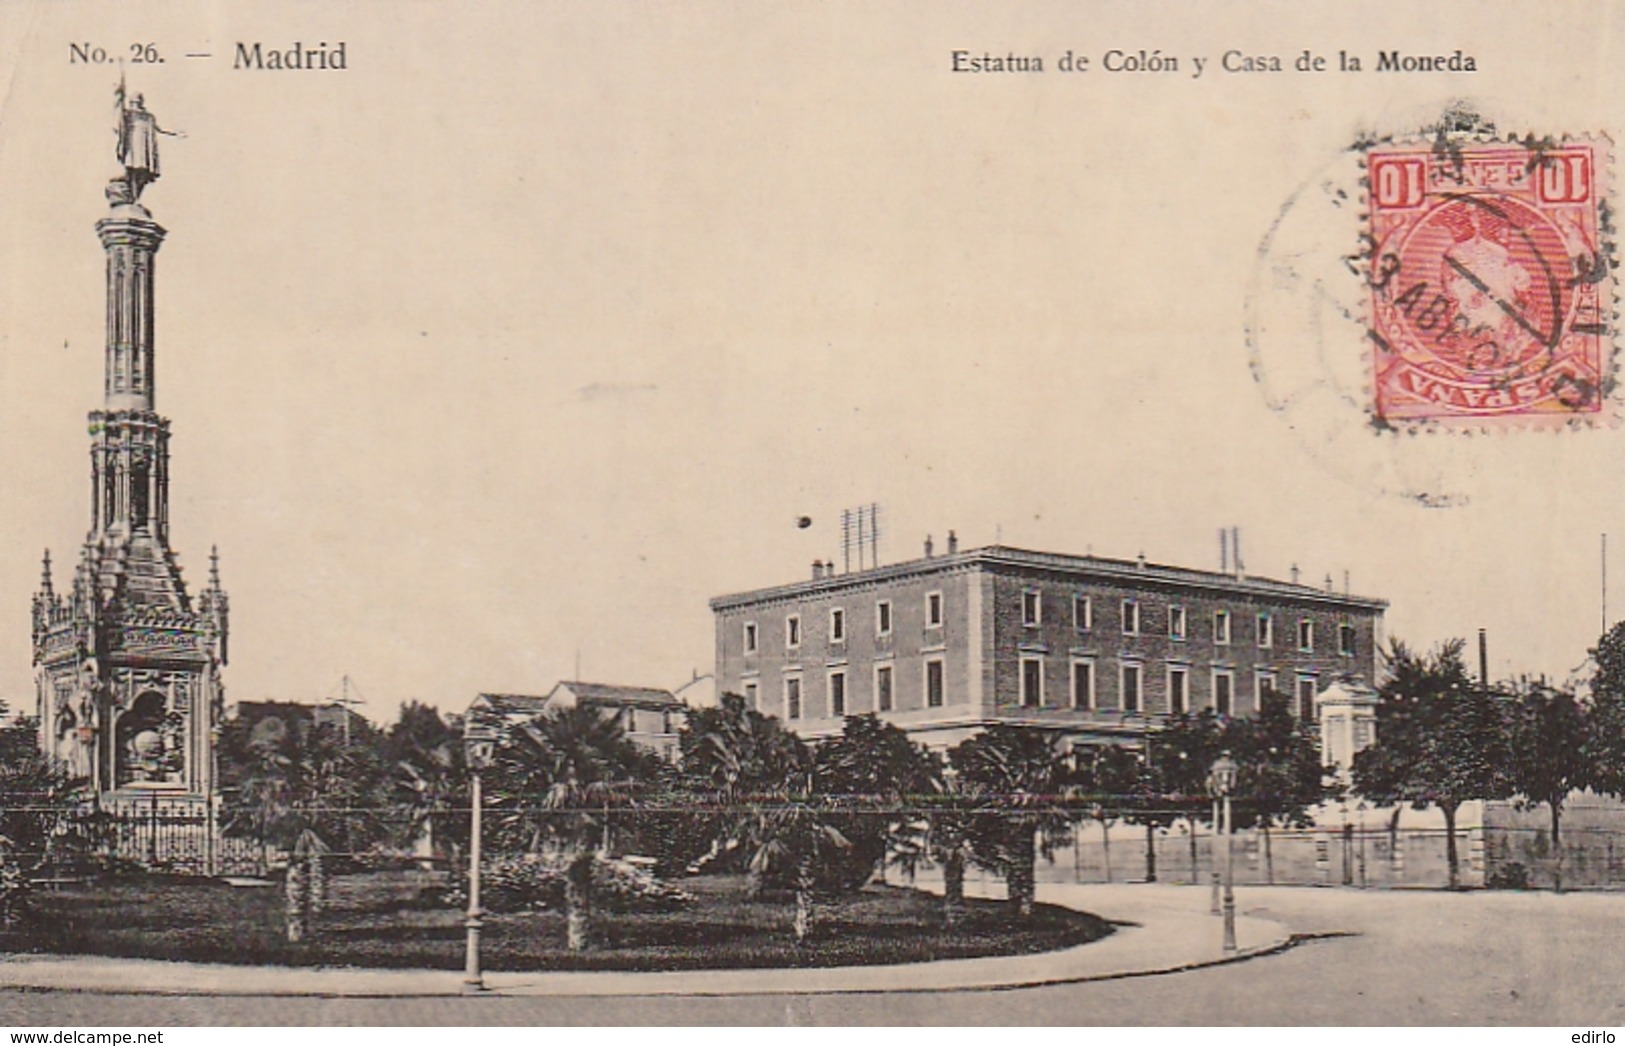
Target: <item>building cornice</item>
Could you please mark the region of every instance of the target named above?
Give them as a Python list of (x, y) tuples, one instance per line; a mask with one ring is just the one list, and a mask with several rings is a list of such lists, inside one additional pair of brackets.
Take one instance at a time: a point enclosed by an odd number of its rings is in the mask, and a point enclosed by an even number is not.
[(1041, 552), (994, 545), (952, 554), (917, 559), (885, 566), (715, 597), (708, 603), (714, 612), (861, 590), (896, 581), (976, 570), (1015, 575), (1062, 575), (1076, 579), (1145, 588), (1208, 593), (1221, 596), (1246, 596), (1318, 606), (1380, 613), (1388, 607), (1388, 600), (1346, 594), (1269, 578), (1204, 571), (1135, 561)]

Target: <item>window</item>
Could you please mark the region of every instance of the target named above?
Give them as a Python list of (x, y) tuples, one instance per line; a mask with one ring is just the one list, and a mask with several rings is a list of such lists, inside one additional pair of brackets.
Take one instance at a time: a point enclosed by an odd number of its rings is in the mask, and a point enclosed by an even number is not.
[(1297, 680), (1298, 717), (1306, 723), (1315, 721), (1315, 701), (1317, 686), (1317, 679), (1313, 676), (1299, 676)]
[(633, 733), (636, 729), (636, 716), (635, 709), (629, 707), (622, 710), (622, 727), (625, 733)]
[(1122, 630), (1124, 635), (1138, 635), (1140, 631), (1139, 605), (1137, 601), (1130, 599), (1124, 599), (1121, 604)]
[(876, 603), (876, 626), (877, 636), (884, 637), (889, 636), (892, 631), (892, 603), (888, 600), (881, 600)]
[(744, 622), (743, 631), (743, 638), (744, 652), (748, 654), (758, 652), (758, 634), (756, 622)]
[(749, 682), (744, 684), (744, 696), (747, 708), (754, 710), (759, 710), (758, 695), (758, 685), (754, 682)]
[(1169, 609), (1169, 619), (1168, 634), (1171, 639), (1182, 640), (1186, 639), (1187, 620), (1185, 607), (1181, 605), (1172, 605)]
[(1298, 622), (1298, 649), (1303, 652), (1314, 652), (1314, 623), (1311, 619), (1305, 618)]
[(940, 659), (932, 659), (925, 662), (925, 685), (926, 705), (933, 708), (940, 707), (944, 704), (944, 662)]
[(876, 710), (882, 712), (892, 711), (893, 706), (893, 668), (888, 665), (879, 665), (875, 669)]
[(845, 617), (843, 608), (831, 608), (830, 613), (829, 635), (831, 643), (840, 643), (845, 641)]
[(1091, 710), (1095, 708), (1095, 696), (1094, 663), (1089, 660), (1073, 660), (1072, 665), (1072, 706), (1076, 709)]
[(1142, 665), (1134, 662), (1125, 662), (1120, 666), (1121, 698), (1121, 710), (1127, 712), (1139, 712), (1142, 706)]
[(1043, 660), (1036, 657), (1022, 657), (1020, 664), (1020, 698), (1023, 707), (1042, 708), (1043, 676)]
[(799, 647), (801, 639), (800, 619), (799, 615), (787, 615), (785, 623), (786, 647), (793, 650)]
[(1041, 611), (1042, 607), (1041, 590), (1030, 588), (1023, 591), (1022, 596), (1022, 618), (1024, 626), (1031, 627), (1038, 626), (1041, 622)]
[(940, 627), (943, 623), (943, 601), (941, 592), (931, 592), (926, 595), (926, 627)]
[(1214, 643), (1227, 646), (1231, 641), (1231, 614), (1225, 610), (1218, 610), (1213, 613), (1213, 625)]
[(1168, 710), (1173, 714), (1183, 714), (1189, 712), (1189, 688), (1188, 669), (1180, 666), (1170, 666), (1167, 675)]
[(1276, 684), (1275, 672), (1267, 670), (1256, 670), (1255, 675), (1255, 691), (1257, 696), (1258, 708), (1262, 709), (1266, 696), (1275, 692)]
[(1354, 625), (1348, 623), (1342, 623), (1339, 629), (1339, 653), (1344, 656), (1354, 656), (1356, 649), (1356, 637)]
[(1216, 669), (1213, 673), (1213, 709), (1219, 716), (1228, 716), (1232, 714), (1233, 702), (1233, 673), (1229, 670), (1222, 670)]
[(1370, 745), (1373, 739), (1372, 734), (1372, 721), (1367, 718), (1361, 717), (1353, 719), (1353, 743), (1356, 751), (1362, 750)]
[(1075, 597), (1073, 603), (1074, 625), (1077, 630), (1087, 631), (1092, 629), (1092, 602), (1089, 596), (1080, 595)]
[(784, 680), (785, 704), (786, 718), (792, 720), (801, 719), (801, 678), (791, 677)]
[(841, 671), (829, 673), (829, 712), (832, 717), (841, 717), (846, 714), (845, 673)]
[(1272, 648), (1273, 644), (1273, 617), (1267, 613), (1262, 613), (1257, 616), (1257, 646), (1262, 649)]

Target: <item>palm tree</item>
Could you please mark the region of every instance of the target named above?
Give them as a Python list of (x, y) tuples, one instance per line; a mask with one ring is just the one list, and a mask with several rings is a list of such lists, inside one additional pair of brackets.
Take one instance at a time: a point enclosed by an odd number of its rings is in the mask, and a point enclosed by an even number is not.
[(811, 933), (814, 897), (819, 871), (847, 855), (852, 844), (836, 824), (851, 805), (830, 795), (816, 760), (803, 748), (800, 757), (781, 767), (777, 779), (765, 782), (749, 806), (749, 839), (753, 850), (749, 868), (758, 881), (769, 872), (789, 873), (795, 894), (794, 936), (799, 945)]
[[(805, 745), (798, 736), (784, 729), (777, 719), (748, 708), (742, 696), (724, 693), (716, 708), (692, 709), (680, 733), (683, 782), (694, 806), (709, 809), (709, 833), (718, 845), (759, 842), (754, 836), (760, 824), (751, 802), (783, 785), (790, 773), (810, 759)], [(752, 863), (747, 872), (747, 896), (759, 895), (766, 869)]]
[(980, 800), (971, 826), (973, 852), (996, 867), (1005, 877), (1009, 901), (1021, 919), (1031, 916), (1035, 897), (1036, 859), (1040, 846), (1047, 855), (1071, 823), (1067, 809), (1073, 782), (1069, 756), (1057, 731), (997, 724), (957, 745), (949, 754), (954, 769), (967, 784), (976, 789)]
[(386, 741), (395, 804), (405, 822), (403, 832), (409, 845), (421, 842), (429, 857), (446, 846), (455, 868), (460, 866), (456, 841), (445, 837), (457, 834), (456, 826), (462, 824), (462, 819), (448, 816), (454, 811), (467, 806), (467, 778), (460, 729), (444, 720), (437, 709), (413, 701), (402, 706), (398, 721), (389, 730)]
[(924, 850), (929, 859), (942, 867), (944, 880), (943, 921), (945, 928), (957, 926), (964, 909), (964, 888), (967, 865), (973, 858), (975, 811), (980, 801), (976, 786), (939, 761), (936, 772), (929, 781), (928, 811), (925, 823)]
[(836, 814), (835, 825), (851, 845), (836, 882), (829, 884), (845, 890), (860, 888), (884, 862), (889, 852), (905, 845), (921, 829), (920, 811), (910, 808), (917, 797), (934, 793), (933, 780), (941, 776), (937, 760), (903, 730), (870, 714), (846, 717), (842, 735), (819, 745), (815, 752), (820, 787), (850, 814)]
[(517, 726), (504, 738), (491, 774), (491, 807), (496, 831), (534, 852), (546, 844), (556, 847), (564, 858), (567, 948), (574, 953), (589, 949), (593, 943), (592, 867), (600, 848), (609, 849), (614, 828), (625, 818), (642, 784), (652, 778), (658, 760), (628, 741), (616, 717), (584, 704), (570, 708), (551, 710)]

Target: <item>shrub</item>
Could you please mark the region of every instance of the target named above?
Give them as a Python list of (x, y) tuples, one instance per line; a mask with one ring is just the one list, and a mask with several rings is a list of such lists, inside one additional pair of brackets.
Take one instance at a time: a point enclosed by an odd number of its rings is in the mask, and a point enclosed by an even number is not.
[[(531, 854), (495, 856), (485, 860), (481, 872), (481, 906), (492, 912), (506, 912), (564, 908), (566, 860), (558, 854)], [(596, 856), (593, 865), (593, 906), (612, 912), (673, 911), (692, 902), (692, 896), (626, 861)], [(447, 902), (455, 908), (467, 903), (466, 891), (460, 888), (446, 893)]]
[(1528, 869), (1520, 862), (1509, 862), (1496, 868), (1486, 881), (1487, 889), (1506, 889), (1527, 890), (1530, 886)]

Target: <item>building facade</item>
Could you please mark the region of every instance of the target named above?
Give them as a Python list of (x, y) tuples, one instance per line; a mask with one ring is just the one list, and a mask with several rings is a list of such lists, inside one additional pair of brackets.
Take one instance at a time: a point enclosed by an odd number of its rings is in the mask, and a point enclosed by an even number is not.
[(714, 598), (717, 689), (743, 695), (752, 706), (812, 738), (838, 733), (845, 715), (875, 712), (933, 746), (949, 746), (996, 722), (1061, 728), (1080, 741), (1138, 736), (1171, 713), (1211, 708), (1223, 716), (1244, 716), (1257, 710), (1263, 690), (1288, 694), (1297, 715), (1316, 723), (1316, 694), (1341, 677), (1374, 681), (1384, 601), (1260, 577), (994, 546), (960, 552), (951, 543), (949, 553), (850, 573), (817, 566), (807, 581)]
[(55, 591), (49, 551), (32, 605), (33, 659), (42, 747), (89, 781), (105, 807), (200, 804), (215, 792), (213, 751), (223, 706), (222, 669), (227, 660), (228, 606), (212, 551), (208, 581), (195, 601), (189, 593), (170, 542), (169, 421), (155, 412), (154, 258), (166, 234), (140, 202), (141, 191), (159, 175), (152, 119), (137, 96), (124, 110), (119, 153), (126, 172), (106, 187), (110, 210), (95, 226), (106, 256), (106, 339), (103, 407), (89, 414), (91, 481), (90, 523), (67, 594)]

